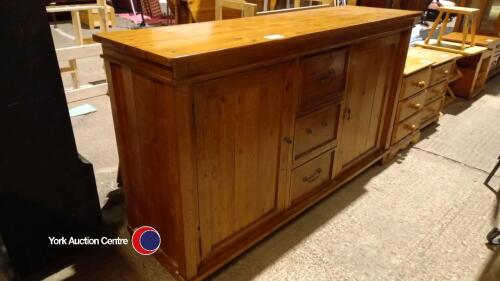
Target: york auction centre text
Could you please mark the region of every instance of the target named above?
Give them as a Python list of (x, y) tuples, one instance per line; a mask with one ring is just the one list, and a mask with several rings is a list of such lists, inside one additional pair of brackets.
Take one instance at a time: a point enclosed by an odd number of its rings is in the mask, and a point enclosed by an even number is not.
[(82, 238), (68, 237), (70, 238), (64, 237), (48, 237), (51, 245), (129, 245), (129, 239), (119, 238), (110, 238), (106, 237), (96, 238), (92, 238), (86, 237)]

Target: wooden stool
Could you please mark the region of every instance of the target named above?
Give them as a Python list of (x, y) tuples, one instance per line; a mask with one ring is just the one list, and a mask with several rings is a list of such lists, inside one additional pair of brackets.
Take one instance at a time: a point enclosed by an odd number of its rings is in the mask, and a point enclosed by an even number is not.
[[(461, 7), (438, 7), (439, 13), (430, 30), (429, 34), (423, 43), (431, 48), (434, 46), (438, 47), (442, 47), (442, 39), (448, 23), (450, 19), (451, 14), (456, 14), (464, 17), (464, 23), (462, 33), (462, 40), (459, 49), (463, 51), (464, 50), (469, 47), (475, 47), (475, 37), (477, 26), (477, 17), (480, 10), (475, 8)], [(442, 18), (443, 19), (437, 40), (436, 44), (434, 45), (430, 43), (431, 39), (435, 32)], [(469, 33), (469, 21), (470, 23), (470, 45), (467, 44), (466, 40)]]

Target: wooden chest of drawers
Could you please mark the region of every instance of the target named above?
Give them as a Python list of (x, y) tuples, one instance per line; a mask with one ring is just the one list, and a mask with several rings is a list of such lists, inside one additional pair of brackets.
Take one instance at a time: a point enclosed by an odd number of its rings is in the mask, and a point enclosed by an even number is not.
[[(389, 149), (392, 127), (396, 112), (398, 89), (412, 25), (419, 12), (350, 7), (326, 8), (258, 17), (141, 30), (99, 34), (94, 38), (102, 43), (111, 99), (130, 229), (146, 224), (155, 227), (161, 235), (162, 244), (155, 256), (179, 280), (198, 280), (204, 278), (382, 158)], [(268, 39), (273, 34), (282, 39), (276, 40)]]
[(454, 77), (456, 60), (461, 55), (428, 49), (414, 47), (410, 47), (408, 51), (396, 117), (391, 141), (392, 147), (385, 159), (386, 161), (392, 159), (398, 151), (407, 147), (410, 143), (414, 143), (418, 141), (420, 137), (420, 130), (432, 123), (437, 122), (444, 104), (446, 92), (448, 88), (448, 82)]

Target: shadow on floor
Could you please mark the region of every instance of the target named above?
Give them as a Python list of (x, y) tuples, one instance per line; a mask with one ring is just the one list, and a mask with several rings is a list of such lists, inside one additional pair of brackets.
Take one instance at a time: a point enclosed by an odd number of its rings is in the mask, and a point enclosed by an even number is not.
[[(367, 192), (364, 186), (374, 177), (380, 173), (396, 160), (383, 166), (377, 165), (373, 166), (350, 182), (301, 215), (290, 222), (283, 228), (274, 233), (260, 242), (249, 251), (232, 261), (221, 270), (208, 280), (221, 280), (242, 281), (251, 280), (277, 261), (280, 258), (323, 225), (333, 218), (349, 205), (360, 198)], [(237, 263), (250, 263), (242, 267), (236, 267)]]
[[(286, 227), (276, 232), (265, 239), (210, 278), (215, 280), (223, 274), (231, 280), (239, 281), (244, 280), (250, 280), (271, 265), (287, 252), (339, 213), (350, 204), (360, 198), (366, 191), (364, 187), (370, 179), (383, 171), (388, 165), (381, 166), (374, 165), (352, 181), (338, 190), (318, 204), (286, 225)], [(77, 250), (63, 259), (49, 266), (43, 271), (22, 280), (41, 280), (49, 276), (48, 280), (65, 280), (69, 281), (94, 280), (174, 280), (153, 257), (142, 257), (133, 252), (130, 246), (107, 246), (91, 247), (87, 246), (83, 249)], [(125, 209), (122, 191), (118, 189), (108, 193), (108, 200), (102, 210), (104, 225), (104, 234), (108, 237), (116, 237), (129, 238), (125, 226)], [(251, 258), (251, 265), (243, 271), (231, 265), (245, 259), (249, 254), (257, 255), (256, 259)], [(272, 242), (272, 245), (264, 245)]]
[(480, 99), (484, 95), (496, 96), (500, 96), (500, 92), (498, 89), (498, 85), (500, 85), (500, 75), (497, 75), (489, 79), (484, 90), (482, 90), (479, 94), (469, 100), (458, 97), (450, 104), (445, 107), (443, 111), (446, 114), (457, 115), (466, 110), (473, 105), (473, 103)]
[[(128, 266), (129, 262), (119, 246), (85, 246), (76, 249), (63, 258), (51, 264), (41, 271), (37, 273), (24, 278), (12, 278), (12, 280), (41, 280), (47, 278), (50, 280), (142, 280), (136, 277), (141, 273), (134, 273), (134, 269)], [(121, 189), (115, 189), (107, 195), (108, 199), (102, 209), (103, 225), (102, 232), (104, 236), (111, 238), (120, 237), (122, 238), (129, 237), (127, 233), (123, 231), (125, 223), (125, 209), (123, 195)]]

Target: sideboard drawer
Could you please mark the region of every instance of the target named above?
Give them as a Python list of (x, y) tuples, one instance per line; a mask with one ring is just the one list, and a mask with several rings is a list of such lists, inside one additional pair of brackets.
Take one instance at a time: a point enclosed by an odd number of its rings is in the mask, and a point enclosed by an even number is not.
[(446, 80), (446, 79), (451, 77), (453, 74), (454, 69), (455, 61), (451, 61), (451, 62), (446, 63), (436, 67), (432, 69), (431, 80), (430, 85), (432, 85), (440, 81)]
[(447, 81), (443, 81), (443, 82), (437, 84), (429, 88), (428, 88), (426, 97), (425, 102), (426, 104), (443, 96), (444, 96), (445, 93), (447, 89)]
[(410, 98), (400, 102), (399, 104), (398, 111), (398, 116), (397, 120), (398, 122), (405, 119), (411, 115), (414, 114), (423, 108), (425, 102), (426, 94), (426, 90), (425, 90), (420, 93)]
[(294, 153), (295, 159), (299, 158), (301, 155), (321, 146), (334, 143), (336, 138), (336, 134), (339, 120), (340, 104), (333, 104), (303, 117), (297, 120), (295, 130), (295, 134)]
[(345, 88), (346, 80), (346, 75), (347, 57), (348, 53), (347, 49), (342, 49), (303, 58), (301, 62), (302, 76), (302, 80), (299, 110), (311, 107), (322, 103), (326, 101), (332, 100), (341, 95)]
[(424, 121), (426, 121), (431, 118), (438, 116), (440, 113), (441, 108), (444, 101), (444, 97), (441, 97), (441, 98), (433, 102), (432, 102), (425, 106), (422, 112), (422, 116), (421, 120)]
[(393, 137), (392, 143), (395, 143), (399, 141), (408, 135), (419, 129), (421, 118), (421, 112), (418, 112), (418, 113), (403, 121), (398, 124), (395, 130)]
[(428, 68), (408, 76), (403, 79), (403, 85), (401, 93), (401, 97), (402, 99), (413, 95), (424, 89), (429, 85), (431, 73), (431, 70)]
[(298, 199), (302, 198), (313, 191), (321, 187), (330, 181), (330, 180), (334, 151), (329, 151), (310, 161), (294, 169), (292, 173), (291, 192), (292, 205)]

